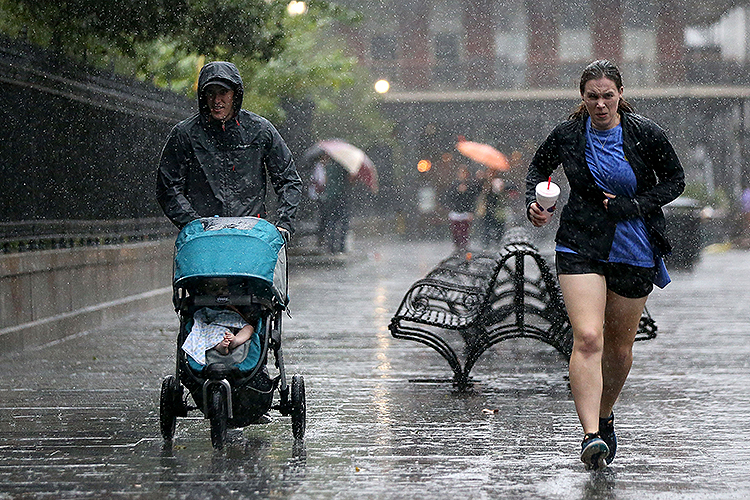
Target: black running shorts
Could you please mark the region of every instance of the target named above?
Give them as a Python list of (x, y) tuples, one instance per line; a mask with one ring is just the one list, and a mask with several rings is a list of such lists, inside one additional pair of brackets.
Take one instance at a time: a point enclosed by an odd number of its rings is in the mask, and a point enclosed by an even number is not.
[(648, 268), (619, 263), (602, 262), (569, 252), (556, 252), (556, 269), (558, 275), (569, 274), (597, 274), (605, 277), (608, 290), (627, 298), (639, 298), (649, 295), (653, 289), (653, 282), (655, 275), (655, 267)]

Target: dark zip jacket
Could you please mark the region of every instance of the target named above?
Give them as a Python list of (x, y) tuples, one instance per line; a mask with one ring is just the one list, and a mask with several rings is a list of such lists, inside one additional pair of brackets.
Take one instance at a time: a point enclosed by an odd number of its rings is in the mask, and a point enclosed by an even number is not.
[(662, 256), (671, 253), (671, 247), (665, 236), (666, 223), (662, 207), (679, 196), (685, 188), (684, 172), (677, 156), (664, 131), (651, 120), (633, 113), (620, 113), (623, 139), (623, 151), (634, 172), (637, 182), (635, 198), (620, 196), (609, 200), (607, 209), (603, 205), (604, 193), (596, 184), (585, 158), (586, 136), (585, 130), (587, 117), (569, 120), (557, 126), (538, 149), (530, 165), (526, 180), (526, 208), (535, 201), (535, 185), (546, 180), (558, 166), (562, 165), (570, 187), (569, 198), (562, 210), (556, 242), (592, 259), (607, 260), (613, 240), (617, 222), (643, 216), (653, 245)]
[[(302, 185), (291, 154), (280, 134), (268, 120), (254, 113), (241, 109), (244, 87), (238, 70), (233, 64), (226, 62), (212, 62), (203, 67), (199, 76), (197, 97), (199, 112), (176, 125), (172, 130), (162, 151), (158, 170), (156, 192), (158, 202), (169, 219), (180, 228), (196, 218), (215, 216), (267, 216), (265, 204), (267, 175), (279, 199), (275, 224), (292, 232), (295, 215), (301, 197)], [(218, 81), (228, 85), (234, 90), (234, 116), (223, 123), (211, 119), (204, 96), (206, 85)]]

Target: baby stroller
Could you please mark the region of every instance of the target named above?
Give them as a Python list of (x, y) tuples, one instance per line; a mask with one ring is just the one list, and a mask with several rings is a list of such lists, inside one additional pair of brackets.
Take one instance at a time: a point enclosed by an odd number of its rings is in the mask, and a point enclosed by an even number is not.
[[(266, 420), (268, 410), (274, 409), (291, 418), (294, 440), (303, 439), (306, 422), (306, 410), (304, 378), (296, 373), (288, 385), (281, 346), (282, 314), (287, 308), (287, 265), (285, 240), (275, 226), (265, 220), (253, 217), (229, 218), (214, 217), (194, 220), (182, 229), (175, 242), (173, 296), (173, 302), (180, 321), (177, 343), (176, 373), (163, 378), (160, 400), (160, 427), (163, 438), (170, 442), (174, 435), (177, 417), (186, 417), (191, 410), (200, 410), (210, 423), (212, 445), (219, 450), (224, 445), (228, 428), (239, 428)], [(256, 328), (250, 339), (224, 356), (214, 350), (205, 351), (205, 364), (201, 364), (182, 348), (194, 325), (194, 315), (203, 308), (214, 310), (231, 309)], [(278, 376), (271, 378), (266, 367), (269, 350), (273, 351)], [(187, 388), (195, 404), (190, 407), (183, 388)], [(279, 403), (273, 404), (275, 389), (279, 389)]]

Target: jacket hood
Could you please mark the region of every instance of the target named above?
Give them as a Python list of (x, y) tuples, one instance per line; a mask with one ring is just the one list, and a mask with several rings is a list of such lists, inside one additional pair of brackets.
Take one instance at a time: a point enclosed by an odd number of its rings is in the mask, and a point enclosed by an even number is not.
[(205, 99), (205, 87), (211, 83), (220, 82), (228, 85), (234, 90), (233, 110), (235, 115), (241, 109), (244, 92), (244, 88), (242, 79), (238, 69), (233, 63), (222, 61), (215, 61), (207, 64), (202, 68), (199, 75), (197, 92), (198, 108), (201, 115), (208, 116), (209, 112)]

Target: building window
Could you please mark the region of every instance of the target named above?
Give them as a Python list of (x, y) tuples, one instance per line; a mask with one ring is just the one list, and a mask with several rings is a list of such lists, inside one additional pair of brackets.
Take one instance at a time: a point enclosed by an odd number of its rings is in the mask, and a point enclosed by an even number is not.
[(435, 40), (435, 56), (437, 60), (445, 62), (451, 62), (458, 61), (459, 57), (458, 45), (458, 41), (455, 34), (438, 34)]
[[(558, 2), (554, 6), (559, 9), (559, 21), (562, 29), (581, 31), (588, 28), (588, 19), (591, 14), (591, 8), (588, 0), (568, 0), (570, 1)], [(602, 0), (593, 0), (597, 2)]]
[(395, 36), (380, 35), (382, 36), (376, 36), (372, 38), (370, 51), (372, 60), (395, 60), (397, 55), (397, 42)]

